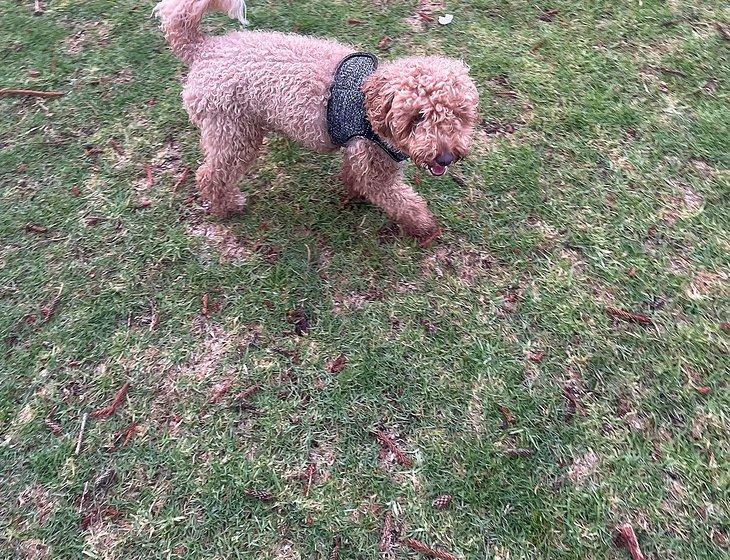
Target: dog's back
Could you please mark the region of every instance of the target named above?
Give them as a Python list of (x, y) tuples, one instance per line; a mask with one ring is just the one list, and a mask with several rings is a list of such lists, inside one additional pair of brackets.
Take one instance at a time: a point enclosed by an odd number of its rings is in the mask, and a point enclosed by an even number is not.
[(197, 27), (204, 12), (212, 9), (225, 10), (231, 15), (241, 14), (241, 0), (163, 0), (155, 10), (161, 19), (166, 38), (177, 55), (191, 66), (183, 94), (184, 104), (191, 118), (196, 124), (217, 111), (227, 112), (234, 108), (245, 113), (245, 118), (264, 128), (285, 133), (313, 149), (324, 150), (334, 149), (327, 132), (326, 119), (326, 106), (333, 74), (339, 62), (355, 49), (333, 41), (292, 34), (252, 31), (233, 32), (222, 36), (204, 36)]

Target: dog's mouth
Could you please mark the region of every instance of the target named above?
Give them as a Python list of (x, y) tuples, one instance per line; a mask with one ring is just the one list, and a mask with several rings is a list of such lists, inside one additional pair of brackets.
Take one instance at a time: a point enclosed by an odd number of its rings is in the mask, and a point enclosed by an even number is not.
[(431, 175), (436, 176), (441, 176), (445, 174), (449, 166), (444, 166), (436, 164), (427, 164), (426, 166), (431, 174)]

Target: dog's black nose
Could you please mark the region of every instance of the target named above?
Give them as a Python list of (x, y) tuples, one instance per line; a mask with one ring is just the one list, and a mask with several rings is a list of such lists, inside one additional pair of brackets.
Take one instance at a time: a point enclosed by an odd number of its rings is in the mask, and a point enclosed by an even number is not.
[(438, 156), (436, 159), (436, 163), (443, 166), (447, 166), (454, 162), (454, 156), (451, 152), (447, 151)]

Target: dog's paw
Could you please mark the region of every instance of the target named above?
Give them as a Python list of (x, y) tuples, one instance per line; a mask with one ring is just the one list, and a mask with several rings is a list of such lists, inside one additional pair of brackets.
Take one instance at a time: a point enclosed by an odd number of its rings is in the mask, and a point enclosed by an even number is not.
[(228, 206), (230, 214), (241, 214), (245, 209), (247, 205), (247, 198), (242, 192), (237, 192), (232, 196)]
[(401, 226), (405, 233), (416, 239), (422, 247), (426, 247), (442, 234), (442, 230), (432, 216), (428, 216), (428, 218), (421, 221), (420, 223), (404, 225)]
[(247, 199), (243, 193), (238, 192), (232, 194), (223, 201), (220, 201), (216, 203), (208, 203), (204, 205), (207, 212), (221, 219), (225, 219), (237, 214), (241, 214), (245, 210)]
[(443, 232), (441, 228), (437, 226), (435, 230), (423, 237), (418, 237), (419, 245), (424, 248), (425, 248), (431, 245)]

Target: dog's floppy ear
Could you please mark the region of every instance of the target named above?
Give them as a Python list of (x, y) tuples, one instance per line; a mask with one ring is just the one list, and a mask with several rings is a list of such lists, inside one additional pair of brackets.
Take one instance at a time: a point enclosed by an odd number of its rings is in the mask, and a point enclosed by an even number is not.
[(363, 90), (365, 97), (365, 108), (369, 119), (374, 131), (381, 135), (387, 132), (388, 128), (388, 115), (391, 109), (395, 94), (395, 90), (390, 85), (387, 77), (377, 71), (365, 80), (363, 86)]

